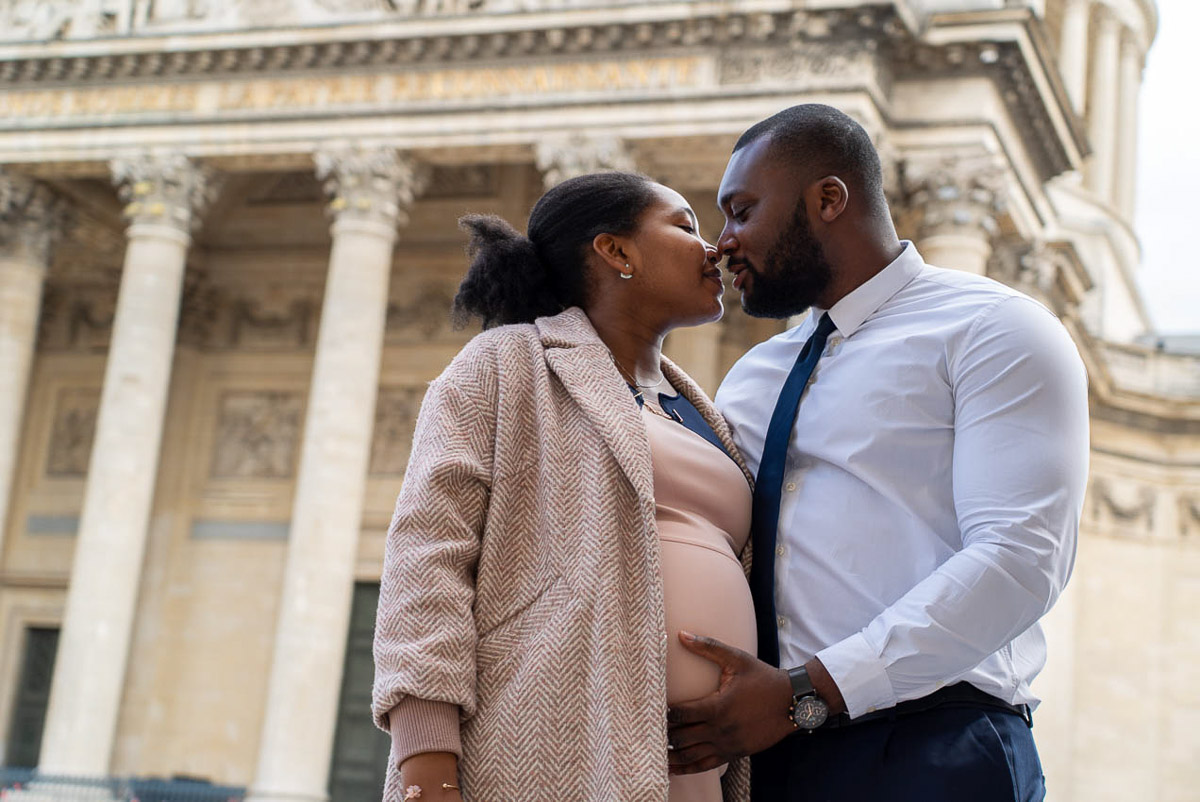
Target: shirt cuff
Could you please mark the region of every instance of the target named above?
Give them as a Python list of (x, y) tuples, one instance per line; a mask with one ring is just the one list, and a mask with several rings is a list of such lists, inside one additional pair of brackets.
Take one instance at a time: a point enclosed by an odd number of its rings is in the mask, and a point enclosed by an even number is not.
[(462, 753), (460, 734), (460, 706), (451, 703), (434, 701), (408, 696), (389, 711), (388, 716), (392, 740), (393, 756), (398, 767), (412, 755), (431, 752), (451, 752), (461, 759)]
[(898, 700), (886, 671), (886, 665), (862, 633), (857, 633), (821, 651), (816, 655), (833, 679), (845, 701), (848, 715), (852, 718), (896, 705)]

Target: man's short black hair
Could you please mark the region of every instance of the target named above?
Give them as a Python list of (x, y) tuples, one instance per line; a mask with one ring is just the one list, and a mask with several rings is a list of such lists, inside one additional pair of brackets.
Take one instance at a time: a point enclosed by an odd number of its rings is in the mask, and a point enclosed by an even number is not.
[(790, 107), (756, 124), (743, 133), (734, 147), (734, 153), (765, 136), (770, 136), (770, 152), (802, 172), (803, 180), (807, 182), (828, 175), (837, 175), (852, 188), (861, 192), (872, 208), (886, 208), (880, 159), (870, 137), (860, 124), (836, 108), (822, 104), (803, 104)]

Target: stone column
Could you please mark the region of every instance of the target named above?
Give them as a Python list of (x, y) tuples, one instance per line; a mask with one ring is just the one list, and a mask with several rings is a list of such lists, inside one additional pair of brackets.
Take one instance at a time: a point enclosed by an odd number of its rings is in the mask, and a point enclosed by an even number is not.
[(1112, 203), (1117, 142), (1118, 74), (1121, 27), (1116, 17), (1109, 10), (1102, 10), (1097, 31), (1088, 109), (1088, 132), (1093, 151), (1089, 161), (1087, 185), (1104, 204)]
[(934, 265), (984, 275), (992, 252), (992, 241), (998, 230), (997, 217), (1004, 209), (1004, 169), (988, 154), (965, 154), (937, 159), (908, 160), (905, 165), (903, 182), (908, 205), (919, 221), (916, 244), (925, 261)]
[(24, 405), (28, 390), (28, 380), (34, 352), (44, 279), (50, 262), (53, 242), (66, 224), (65, 207), (46, 186), (23, 177), (0, 172), (0, 375), (5, 378), (0, 384), (0, 552), (3, 546), (22, 427)]
[(1065, 86), (1076, 110), (1082, 112), (1086, 102), (1087, 70), (1089, 23), (1092, 5), (1091, 0), (1064, 0), (1062, 27), (1059, 52), (1059, 63)]
[(1122, 39), (1120, 62), (1120, 108), (1118, 126), (1118, 147), (1116, 156), (1115, 205), (1125, 220), (1132, 223), (1135, 209), (1136, 191), (1139, 96), (1142, 80), (1143, 56), (1140, 46), (1130, 33)]
[(91, 776), (108, 774), (123, 687), (159, 453), (185, 261), (192, 219), (207, 196), (206, 174), (180, 155), (146, 155), (112, 163), (113, 175), (127, 204), (128, 240), (82, 512), (45, 728), (39, 769), (42, 773)]
[(388, 297), (388, 287), (397, 227), (407, 222), (407, 213), (425, 178), (412, 162), (390, 149), (325, 151), (316, 156), (317, 171), (331, 197), (333, 242), (310, 392), (264, 723), (256, 774), (249, 800), (303, 802), (326, 799), (361, 520)]

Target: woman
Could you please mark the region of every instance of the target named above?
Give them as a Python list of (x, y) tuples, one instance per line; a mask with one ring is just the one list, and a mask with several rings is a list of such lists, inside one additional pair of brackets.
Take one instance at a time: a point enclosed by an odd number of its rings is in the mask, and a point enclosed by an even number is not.
[[(681, 195), (642, 176), (608, 172), (568, 180), (544, 194), (531, 213), (527, 238), (496, 217), (464, 217), (472, 264), (454, 302), (459, 320), (478, 315), (488, 330), (473, 339), (429, 387), (416, 427), (410, 461), (389, 533), (375, 639), (374, 719), (394, 737), (386, 797), (507, 802), (582, 800), (721, 802), (721, 772), (667, 778), (666, 704), (706, 695), (717, 688), (717, 666), (683, 650), (677, 632), (688, 629), (755, 652), (754, 614), (739, 555), (748, 541), (751, 501), (749, 478), (723, 421), (700, 389), (660, 353), (664, 336), (673, 328), (717, 320), (723, 312), (716, 250), (699, 237), (695, 215)], [(748, 799), (747, 766), (743, 760), (724, 773), (725, 799)]]

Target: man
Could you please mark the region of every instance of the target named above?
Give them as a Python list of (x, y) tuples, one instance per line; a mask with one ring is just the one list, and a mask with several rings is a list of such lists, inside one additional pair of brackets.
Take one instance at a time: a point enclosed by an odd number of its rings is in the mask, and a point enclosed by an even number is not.
[(1039, 621), (1060, 594), (1071, 572), (1087, 471), (1088, 421), (1086, 378), (1077, 350), (1055, 316), (1034, 300), (987, 278), (926, 265), (912, 244), (898, 240), (883, 191), (879, 158), (864, 130), (839, 110), (816, 104), (790, 108), (748, 129), (736, 145), (718, 193), (726, 224), (718, 242), (749, 314), (782, 318), (813, 309), (802, 324), (753, 348), (732, 369), (715, 397), (755, 473), (753, 589), (759, 624), (760, 660), (710, 639), (680, 635), (687, 647), (723, 667), (718, 693), (670, 710), (671, 771), (685, 773), (713, 768), (736, 756), (756, 753), (752, 782), (757, 800), (1039, 801), (1046, 794), (1029, 715), (1038, 702), (1029, 685), (1046, 661)]

